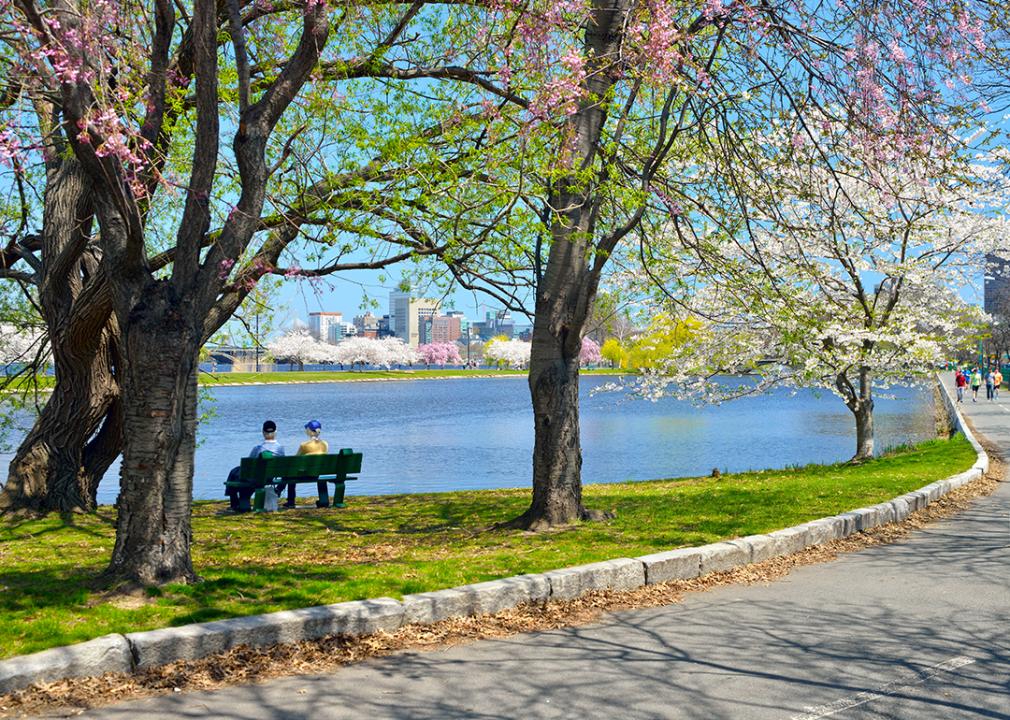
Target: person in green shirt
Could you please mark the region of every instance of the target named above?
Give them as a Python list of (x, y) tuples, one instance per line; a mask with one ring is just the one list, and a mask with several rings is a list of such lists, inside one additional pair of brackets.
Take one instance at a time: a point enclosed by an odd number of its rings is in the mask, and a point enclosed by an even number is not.
[(977, 402), (978, 392), (982, 383), (982, 372), (977, 368), (972, 371), (970, 382), (973, 398), (973, 402)]

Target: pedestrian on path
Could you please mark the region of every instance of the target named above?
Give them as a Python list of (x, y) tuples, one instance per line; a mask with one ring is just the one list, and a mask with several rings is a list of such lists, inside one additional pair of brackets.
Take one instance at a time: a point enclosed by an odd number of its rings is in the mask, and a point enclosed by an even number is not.
[(958, 368), (955, 375), (955, 380), (957, 399), (957, 403), (963, 403), (964, 392), (968, 384), (968, 380), (966, 372)]
[(991, 402), (994, 398), (993, 390), (994, 378), (994, 374), (991, 368), (985, 372), (986, 399)]
[(994, 384), (993, 389), (994, 399), (998, 399), (999, 391), (1003, 381), (1003, 377), (998, 367), (994, 370), (994, 378), (993, 380)]
[(982, 383), (982, 374), (980, 369), (975, 368), (972, 372), (970, 379), (970, 383), (972, 392), (972, 396), (973, 402), (977, 402), (978, 391)]

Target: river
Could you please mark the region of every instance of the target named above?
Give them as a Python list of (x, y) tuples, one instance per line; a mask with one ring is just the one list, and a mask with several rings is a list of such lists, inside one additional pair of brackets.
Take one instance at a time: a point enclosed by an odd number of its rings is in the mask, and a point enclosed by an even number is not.
[[(319, 419), (331, 448), (350, 447), (365, 454), (359, 481), (348, 484), (348, 494), (380, 494), (530, 486), (533, 438), (532, 415), (525, 377), (487, 378), (220, 387), (201, 406), (211, 414), (200, 426), (193, 496), (199, 499), (220, 498), (227, 471), (258, 442), (263, 419), (273, 419), (279, 427), (278, 437), (291, 454), (303, 438), (302, 426), (310, 419)], [(589, 393), (612, 378), (584, 375), (581, 381), (583, 474), (585, 483), (612, 482), (707, 474), (717, 466), (722, 472), (840, 461), (852, 456), (855, 432), (851, 416), (840, 400), (826, 392), (780, 390), (715, 406), (699, 407), (670, 398), (652, 402), (615, 393)], [(877, 399), (876, 426), (878, 448), (932, 437), (933, 413), (930, 391), (918, 388), (895, 388), (892, 399)], [(99, 491), (99, 503), (112, 503), (118, 491), (118, 463), (107, 475)], [(0, 471), (5, 476), (11, 455), (0, 454)]]

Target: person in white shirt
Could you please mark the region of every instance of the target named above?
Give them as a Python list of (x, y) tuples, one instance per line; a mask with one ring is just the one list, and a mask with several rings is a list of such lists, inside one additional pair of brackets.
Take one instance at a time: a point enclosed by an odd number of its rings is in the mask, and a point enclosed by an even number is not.
[[(266, 420), (262, 427), (263, 441), (255, 446), (248, 456), (254, 459), (263, 455), (269, 456), (285, 456), (284, 447), (276, 439), (277, 426), (273, 420)], [(249, 500), (255, 489), (226, 486), (226, 494), (229, 498), (231, 511), (240, 512), (246, 512), (250, 511)], [(229, 472), (228, 482), (239, 481), (240, 467), (236, 466)]]

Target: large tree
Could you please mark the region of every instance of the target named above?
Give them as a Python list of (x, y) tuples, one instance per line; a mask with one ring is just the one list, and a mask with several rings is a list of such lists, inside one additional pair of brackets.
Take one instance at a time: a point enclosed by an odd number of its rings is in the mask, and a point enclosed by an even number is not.
[[(149, 11), (143, 4), (56, 2), (45, 8), (27, 0), (14, 3), (21, 18), (4, 40), (19, 57), (18, 82), (53, 102), (54, 130), (86, 177), (101, 266), (82, 292), (102, 292), (119, 332), (123, 446), (117, 539), (108, 574), (112, 580), (151, 583), (193, 580), (189, 522), (196, 416), (196, 370), (199, 348), (230, 316), (263, 275), (297, 276), (312, 282), (339, 270), (378, 267), (431, 254), (476, 275), (507, 270), (500, 253), (484, 252), (481, 243), (494, 236), (496, 228), (458, 180), (478, 170), (484, 107), (460, 105), (457, 95), (436, 96), (431, 80), (480, 86), (482, 75), (445, 60), (460, 56), (457, 30), (473, 34), (471, 19), (417, 2), (328, 7), (323, 3), (270, 5), (233, 2), (220, 5), (198, 0), (189, 9), (158, 1)], [(429, 33), (406, 32), (413, 22), (425, 30), (446, 26), (445, 43), (430, 43)], [(31, 137), (39, 128), (28, 122), (19, 129)], [(334, 26), (340, 32), (326, 50)]]
[[(874, 387), (931, 378), (936, 368), (959, 349), (973, 345), (980, 336), (982, 313), (957, 293), (982, 273), (984, 257), (1004, 243), (1009, 228), (1010, 188), (998, 158), (981, 156), (970, 164), (940, 144), (882, 162), (853, 148), (846, 133), (826, 122), (817, 150), (790, 142), (789, 132), (769, 133), (762, 142), (767, 163), (733, 175), (749, 222), (726, 222), (727, 217), (672, 224), (665, 242), (655, 242), (649, 274), (653, 279), (690, 283), (691, 293), (675, 292), (660, 296), (680, 312), (704, 318), (706, 325), (669, 353), (660, 373), (646, 378), (642, 386), (651, 396), (672, 388), (673, 392), (721, 401), (779, 385), (826, 388), (841, 398), (854, 417), (856, 443), (853, 461), (863, 461), (874, 454)], [(835, 163), (823, 167), (821, 153), (831, 149)], [(748, 372), (751, 382), (726, 378)], [(710, 165), (707, 172), (717, 176), (721, 169)]]
[(849, 141), (888, 152), (947, 132), (970, 110), (967, 70), (985, 50), (984, 26), (995, 14), (985, 2), (953, 6), (934, 0), (869, 2), (857, 0), (809, 5), (786, 2), (667, 2), (663, 0), (575, 0), (559, 3), (504, 3), (490, 37), (500, 43), (502, 69), (497, 75), (524, 104), (505, 96), (502, 105), (533, 117), (524, 153), (516, 154), (532, 233), (530, 245), (536, 285), (535, 314), (529, 382), (536, 425), (531, 506), (515, 523), (524, 528), (545, 528), (593, 516), (582, 503), (578, 400), (578, 354), (604, 271), (636, 241), (642, 254), (671, 218), (718, 203), (720, 188), (697, 170), (709, 159), (722, 159), (728, 167), (749, 165), (746, 153), (759, 133), (784, 120), (797, 128), (797, 139), (816, 147), (820, 142), (813, 121), (823, 116), (847, 126)]

